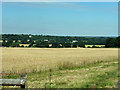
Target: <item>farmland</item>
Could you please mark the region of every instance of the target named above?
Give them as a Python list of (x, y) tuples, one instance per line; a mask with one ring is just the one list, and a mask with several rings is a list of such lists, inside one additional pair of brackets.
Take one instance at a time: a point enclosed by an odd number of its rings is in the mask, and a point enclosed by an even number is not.
[[(4, 73), (12, 73), (15, 75), (17, 75), (17, 73), (27, 73), (28, 75), (28, 86), (29, 88), (42, 87), (49, 87), (49, 86), (45, 84), (49, 82), (49, 70), (51, 67), (52, 71), (52, 87), (56, 87), (54, 88), (61, 87), (59, 88), (66, 87), (66, 86), (70, 88), (77, 87), (91, 87), (91, 85), (98, 87), (114, 87), (116, 81), (118, 80), (117, 75), (118, 53), (118, 49), (116, 48), (2, 48), (2, 69)], [(101, 83), (98, 84), (98, 83), (101, 79)], [(4, 74), (3, 77), (5, 77)]]

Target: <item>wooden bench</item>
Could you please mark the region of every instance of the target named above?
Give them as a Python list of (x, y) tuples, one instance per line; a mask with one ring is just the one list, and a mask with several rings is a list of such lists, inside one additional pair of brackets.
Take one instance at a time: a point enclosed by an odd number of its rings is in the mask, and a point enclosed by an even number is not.
[(21, 88), (25, 88), (26, 86), (27, 79), (27, 75), (23, 74), (22, 74), (20, 79), (0, 79), (0, 84), (3, 86), (20, 86)]

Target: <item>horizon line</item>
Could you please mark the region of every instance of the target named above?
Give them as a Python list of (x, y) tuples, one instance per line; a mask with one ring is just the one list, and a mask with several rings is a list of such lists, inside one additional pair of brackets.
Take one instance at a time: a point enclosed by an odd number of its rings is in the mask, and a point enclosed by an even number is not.
[(37, 35), (50, 36), (60, 36), (73, 37), (116, 37), (120, 36), (120, 35), (63, 35), (51, 34), (37, 34), (25, 33), (0, 33), (1, 35), (5, 34), (9, 34), (13, 35), (11, 34), (18, 35), (22, 34), (25, 35)]

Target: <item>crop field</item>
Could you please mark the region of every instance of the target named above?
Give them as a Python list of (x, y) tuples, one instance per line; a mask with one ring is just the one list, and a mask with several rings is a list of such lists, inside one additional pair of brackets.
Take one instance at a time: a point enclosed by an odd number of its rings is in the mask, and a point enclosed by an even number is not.
[[(118, 71), (117, 73), (118, 65), (118, 49), (116, 48), (2, 48), (2, 69), (4, 73), (10, 73), (15, 75), (4, 76), (3, 74), (3, 78), (16, 78), (20, 76), (17, 74), (26, 73), (28, 74), (28, 83), (27, 83), (29, 88), (42, 88), (46, 87), (61, 88), (76, 88), (95, 87), (104, 87), (108, 88), (115, 87), (115, 82), (119, 81), (118, 80)], [(50, 78), (49, 76), (50, 73), (53, 75)], [(49, 72), (49, 69), (53, 70), (52, 71), (52, 72)], [(48, 82), (52, 82), (51, 86)], [(48, 79), (51, 78), (51, 81)]]

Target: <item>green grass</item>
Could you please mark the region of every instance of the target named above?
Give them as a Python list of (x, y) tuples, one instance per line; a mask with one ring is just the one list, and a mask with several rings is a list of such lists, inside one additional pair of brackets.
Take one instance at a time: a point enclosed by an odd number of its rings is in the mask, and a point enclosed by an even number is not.
[[(64, 68), (60, 70), (54, 71), (52, 71), (51, 82), (52, 83), (51, 86), (53, 88), (89, 88), (93, 87), (100, 88), (114, 88), (115, 86), (115, 84), (118, 80), (118, 62), (116, 59), (115, 61), (107, 62), (101, 62), (93, 64), (87, 65), (84, 66), (66, 69)], [(44, 87), (50, 88), (49, 74), (51, 73), (47, 72), (42, 72), (44, 73), (40, 73), (28, 74), (28, 82), (29, 88), (34, 88), (36, 87), (41, 88), (39, 87), (46, 88)]]
[(98, 88), (103, 87), (101, 88), (109, 87), (113, 87), (111, 86), (116, 87), (114, 86), (115, 84), (115, 80), (114, 82), (115, 78), (117, 81), (117, 76), (118, 76), (116, 72), (118, 71), (116, 70), (112, 70), (114, 71), (108, 71), (103, 73), (99, 75), (95, 75), (94, 77), (91, 77), (90, 81), (84, 84), (82, 87), (88, 88), (91, 87), (92, 84), (95, 84), (92, 86), (96, 87), (100, 87)]
[[(114, 60), (112, 61), (100, 62), (96, 62), (91, 64), (87, 64), (82, 66), (77, 67), (73, 67), (67, 68), (69, 67), (63, 68), (58, 69), (60, 70), (53, 70), (51, 73), (52, 74), (50, 78), (50, 72), (49, 71), (34, 73), (29, 73), (28, 76), (28, 80), (27, 82), (28, 88), (94, 88), (92, 87), (99, 88), (115, 88), (115, 83), (118, 82), (118, 60)], [(4, 77), (5, 78), (17, 78), (20, 76), (18, 75), (11, 75)], [(51, 77), (51, 81), (50, 80)], [(51, 86), (50, 84), (51, 83)]]

